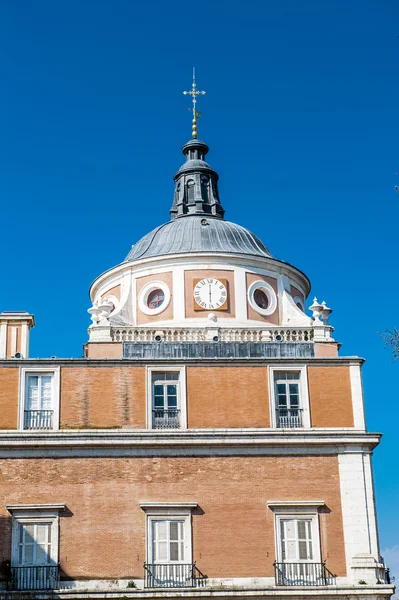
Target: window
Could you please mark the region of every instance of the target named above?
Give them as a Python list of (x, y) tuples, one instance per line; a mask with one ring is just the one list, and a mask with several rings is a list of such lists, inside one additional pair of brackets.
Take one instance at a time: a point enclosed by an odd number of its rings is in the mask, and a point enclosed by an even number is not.
[(53, 374), (44, 374), (42, 375), (27, 375), (26, 394), (26, 398), (24, 414), (24, 429), (52, 429), (53, 414), (52, 405), (52, 386)]
[(152, 390), (153, 402), (152, 411), (153, 415), (152, 422), (152, 427), (156, 429), (173, 428), (180, 428), (179, 391), (179, 373), (173, 372), (154, 372), (152, 375)]
[(185, 367), (169, 367), (147, 367), (147, 426), (153, 429), (183, 429), (187, 428)]
[(313, 560), (312, 535), (312, 521), (308, 519), (280, 519), (280, 531), (281, 553), (282, 562), (292, 562), (309, 561)]
[(141, 290), (138, 295), (138, 305), (141, 312), (147, 315), (154, 316), (159, 314), (166, 310), (169, 305), (171, 298), (171, 293), (168, 286), (165, 282), (157, 280), (147, 283)]
[(18, 561), (19, 566), (47, 565), (51, 563), (51, 523), (19, 523)]
[(152, 522), (152, 554), (153, 562), (157, 563), (184, 562), (184, 531), (185, 521), (181, 520), (154, 520)]
[(269, 367), (269, 388), (270, 398), (271, 426), (276, 428), (285, 429), (292, 429), (306, 427), (310, 427), (310, 416), (309, 399), (307, 377), (307, 366), (288, 366), (280, 365), (277, 367)]
[(197, 569), (193, 563), (192, 544), (191, 511), (198, 506), (196, 502), (162, 503), (144, 502), (139, 505), (146, 512), (147, 526), (147, 547), (145, 569), (145, 587), (195, 587), (198, 576)]
[(187, 184), (187, 194), (188, 202), (193, 202), (194, 200), (194, 182), (193, 180), (189, 180)]
[(247, 294), (249, 305), (259, 314), (263, 316), (268, 316), (274, 313), (277, 308), (277, 296), (272, 286), (264, 280), (256, 280), (248, 288)]
[(39, 505), (35, 506), (29, 505), (7, 506), (7, 510), (13, 515), (12, 542), (11, 568), (10, 589), (24, 590), (34, 590), (57, 589), (59, 579), (58, 554), (59, 524), (59, 512), (65, 509), (65, 505), (59, 504), (55, 505)]
[(265, 310), (268, 308), (268, 304), (269, 304), (268, 298), (264, 291), (261, 289), (256, 289), (254, 293), (254, 300), (258, 307)]
[(20, 408), (19, 425), (20, 429), (31, 430), (51, 430), (59, 428), (59, 368), (47, 369), (44, 367), (39, 369), (31, 369), (25, 368), (21, 369), (20, 394)]
[(209, 203), (209, 179), (206, 177), (201, 177), (201, 192), (202, 198), (205, 203)]
[(163, 291), (159, 289), (156, 289), (151, 292), (148, 296), (147, 302), (147, 306), (151, 309), (154, 309), (160, 307), (163, 303), (165, 299), (165, 295)]
[(276, 418), (276, 425), (280, 428), (293, 428), (302, 427), (302, 412), (300, 404), (300, 373), (294, 372), (283, 372), (278, 371), (274, 372), (275, 384)]

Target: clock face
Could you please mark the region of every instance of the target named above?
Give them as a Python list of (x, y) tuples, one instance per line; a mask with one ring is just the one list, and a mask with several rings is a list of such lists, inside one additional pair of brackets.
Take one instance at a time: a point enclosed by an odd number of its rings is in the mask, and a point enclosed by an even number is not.
[(225, 285), (220, 280), (213, 278), (207, 278), (199, 281), (194, 288), (194, 298), (197, 305), (203, 309), (213, 309), (213, 310), (221, 308), (227, 302), (227, 290)]

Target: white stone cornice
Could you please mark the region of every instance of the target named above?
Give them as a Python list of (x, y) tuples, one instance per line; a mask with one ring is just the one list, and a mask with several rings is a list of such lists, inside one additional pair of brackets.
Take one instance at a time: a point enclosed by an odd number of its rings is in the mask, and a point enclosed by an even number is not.
[[(222, 600), (241, 598), (248, 600), (266, 600), (271, 597), (277, 600), (284, 600), (288, 597), (297, 600), (323, 599), (328, 600), (336, 599), (340, 600), (389, 600), (395, 589), (394, 585), (343, 585), (321, 586), (291, 586), (287, 587), (271, 585), (236, 585), (235, 580), (229, 579), (227, 583), (222, 580), (219, 585), (208, 585), (203, 587), (170, 589), (164, 588), (139, 589), (115, 586), (115, 580), (112, 587), (107, 586), (103, 591), (96, 581), (96, 589), (60, 589), (56, 591), (56, 597), (65, 600), (85, 600), (104, 597), (114, 600), (120, 600), (121, 596), (128, 599), (142, 600), (165, 599), (198, 599), (211, 600), (215, 598)], [(13, 592), (0, 590), (0, 600), (17, 599), (21, 597), (21, 592)], [(44, 600), (52, 600), (55, 595), (54, 591), (40, 591), (40, 598)], [(81, 585), (87, 587), (87, 583), (82, 580)], [(72, 582), (65, 582), (70, 588)], [(252, 578), (258, 582), (261, 578)]]
[(154, 456), (223, 456), (240, 455), (244, 456), (261, 455), (302, 455), (356, 453), (370, 453), (379, 442), (380, 435), (363, 433), (353, 430), (297, 430), (289, 432), (279, 430), (261, 429), (215, 429), (211, 430), (186, 430), (161, 432), (149, 430), (95, 430), (32, 432), (3, 431), (0, 435), (0, 457), (69, 456)]

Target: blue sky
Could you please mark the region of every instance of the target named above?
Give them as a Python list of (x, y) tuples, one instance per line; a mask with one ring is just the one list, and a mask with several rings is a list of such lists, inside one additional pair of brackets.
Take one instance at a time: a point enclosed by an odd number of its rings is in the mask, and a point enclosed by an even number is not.
[(392, 189), (399, 182), (398, 115), (399, 4), (394, 0), (261, 1), (205, 0), (199, 3), (154, 0), (150, 3), (121, 0), (70, 0), (66, 2), (8, 0), (0, 7), (0, 125), (0, 193), (2, 200), (0, 249), (3, 257), (0, 296), (0, 310), (28, 310), (35, 314), (37, 326), (31, 337), (31, 356), (81, 356), (88, 324), (88, 286), (97, 275), (123, 260), (131, 245), (152, 228), (168, 219), (173, 193), (173, 175), (183, 161), (180, 149), (190, 136), (189, 99), (180, 93), (191, 85), (191, 68), (196, 65), (198, 86), (208, 92), (201, 100), (200, 137), (210, 145), (209, 161), (220, 174), (220, 191), (227, 218), (253, 230), (277, 256), (303, 269), (312, 281), (311, 301), (314, 294), (333, 308), (332, 323), (343, 354), (365, 356), (364, 378), (368, 429), (385, 433), (374, 460), (381, 543), (399, 570), (399, 546), (397, 444), (399, 363), (394, 365), (377, 332), (399, 325), (398, 306), (397, 232), (399, 196)]

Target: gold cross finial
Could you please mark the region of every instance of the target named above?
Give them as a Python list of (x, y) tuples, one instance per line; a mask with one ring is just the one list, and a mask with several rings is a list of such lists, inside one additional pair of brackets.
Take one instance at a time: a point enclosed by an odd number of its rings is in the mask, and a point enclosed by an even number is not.
[(192, 99), (193, 106), (191, 110), (193, 115), (192, 126), (192, 136), (195, 140), (198, 136), (197, 131), (197, 117), (200, 115), (196, 109), (197, 97), (199, 95), (203, 95), (207, 92), (203, 91), (198, 91), (196, 86), (195, 73), (195, 68), (193, 68), (193, 76), (192, 89), (189, 91), (184, 91), (183, 94), (186, 95), (191, 95)]

